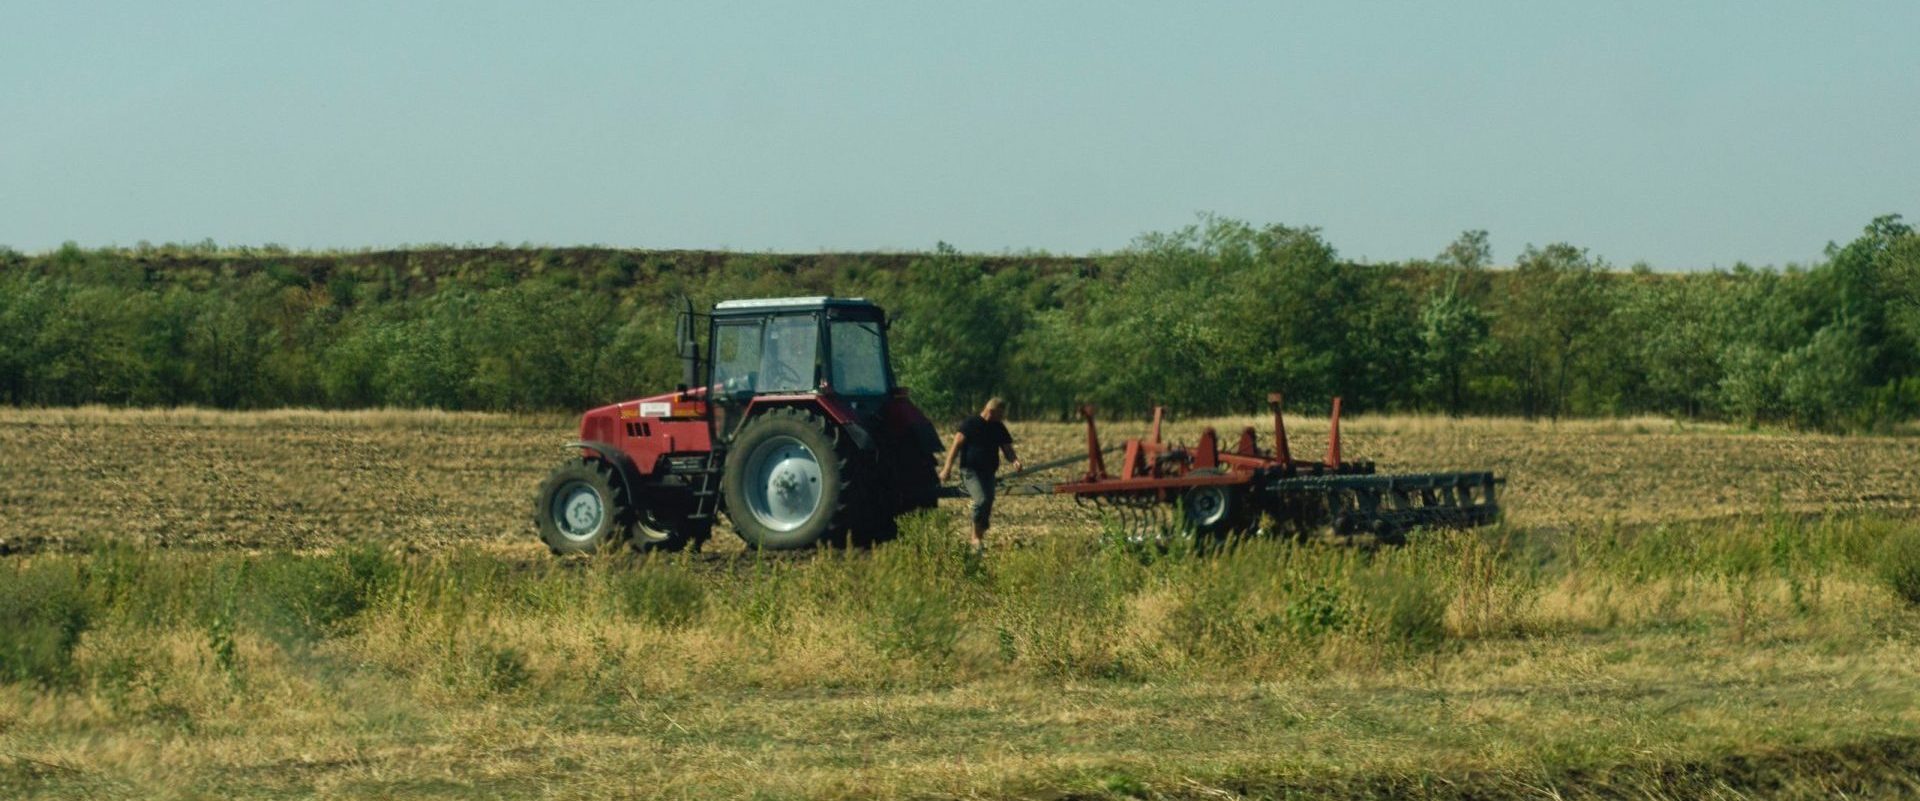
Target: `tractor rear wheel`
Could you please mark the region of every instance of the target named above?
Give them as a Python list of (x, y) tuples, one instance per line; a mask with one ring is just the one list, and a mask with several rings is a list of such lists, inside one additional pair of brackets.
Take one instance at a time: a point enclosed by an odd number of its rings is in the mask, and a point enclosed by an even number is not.
[(721, 482), (727, 513), (736, 531), (750, 547), (772, 550), (787, 550), (811, 547), (826, 537), (844, 537), (852, 522), (850, 460), (838, 430), (814, 413), (802, 409), (786, 408), (767, 412), (747, 422), (729, 450)]
[(575, 458), (561, 465), (542, 484), (536, 498), (534, 521), (542, 539), (555, 554), (589, 553), (610, 550), (626, 537), (626, 522), (631, 506), (625, 487), (616, 474), (613, 466), (600, 459)]

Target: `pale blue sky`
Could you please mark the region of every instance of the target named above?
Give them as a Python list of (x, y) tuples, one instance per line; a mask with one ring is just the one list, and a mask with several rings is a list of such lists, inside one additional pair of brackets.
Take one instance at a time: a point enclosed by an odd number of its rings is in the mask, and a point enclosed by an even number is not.
[(429, 242), (573, 244), (784, 251), (929, 249), (940, 239), (978, 252), (1118, 250), (1143, 231), (1176, 229), (1204, 211), (1255, 221), (1320, 226), (1346, 257), (1379, 261), (1434, 255), (1463, 228), (1488, 228), (1502, 263), (1528, 242), (1573, 241), (1623, 266), (1642, 259), (1662, 269), (1813, 260), (1828, 240), (1849, 240), (1877, 213), (1920, 214), (1920, 2), (1383, 3), (855, 2), (759, 3), (0, 2), (0, 242), (21, 249), (176, 241), (352, 248)]

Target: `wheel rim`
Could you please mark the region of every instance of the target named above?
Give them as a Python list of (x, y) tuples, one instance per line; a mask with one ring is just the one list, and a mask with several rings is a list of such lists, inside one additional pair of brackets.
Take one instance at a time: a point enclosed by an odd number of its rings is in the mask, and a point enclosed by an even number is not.
[(1196, 527), (1207, 528), (1218, 525), (1227, 517), (1229, 502), (1226, 489), (1221, 487), (1200, 487), (1190, 491), (1185, 499), (1185, 510), (1188, 521)]
[(657, 515), (651, 510), (643, 510), (639, 516), (634, 529), (645, 541), (656, 543), (665, 542), (672, 539), (674, 532), (672, 526)]
[(777, 436), (761, 444), (748, 456), (746, 496), (750, 512), (760, 524), (772, 530), (784, 532), (799, 528), (813, 518), (819, 509), (822, 493), (820, 464), (816, 454), (803, 442), (788, 436)]
[(605, 514), (605, 504), (598, 489), (583, 481), (573, 481), (564, 485), (554, 494), (549, 512), (555, 527), (562, 536), (571, 541), (584, 541), (592, 539), (601, 527)]

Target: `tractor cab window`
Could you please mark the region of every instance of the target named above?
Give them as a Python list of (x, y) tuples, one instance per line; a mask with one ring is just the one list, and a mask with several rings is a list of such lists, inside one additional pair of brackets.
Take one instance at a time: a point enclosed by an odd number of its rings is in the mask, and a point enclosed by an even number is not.
[(837, 393), (853, 396), (879, 396), (888, 393), (887, 369), (883, 335), (879, 321), (833, 320), (830, 329), (831, 355), (831, 384)]
[(812, 315), (773, 317), (767, 321), (765, 345), (762, 350), (758, 376), (758, 390), (765, 393), (808, 392), (816, 388), (816, 370), (819, 330), (817, 318)]
[(717, 394), (721, 396), (749, 395), (756, 390), (756, 377), (762, 363), (762, 326), (759, 320), (723, 322), (717, 326), (712, 348), (713, 382)]

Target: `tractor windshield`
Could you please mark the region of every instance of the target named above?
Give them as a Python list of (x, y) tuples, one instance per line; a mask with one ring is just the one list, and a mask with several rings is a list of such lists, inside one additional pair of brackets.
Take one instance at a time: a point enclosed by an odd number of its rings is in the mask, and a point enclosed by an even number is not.
[(884, 341), (880, 323), (875, 321), (833, 320), (830, 327), (831, 371), (830, 380), (834, 390), (840, 394), (854, 396), (873, 396), (884, 395), (889, 391)]
[(756, 389), (755, 380), (761, 365), (763, 325), (760, 319), (726, 322), (716, 327), (713, 348), (713, 383), (719, 396), (749, 395)]
[(818, 318), (812, 315), (798, 316), (778, 316), (768, 320), (757, 389), (766, 393), (807, 392), (813, 390), (816, 384), (816, 359), (819, 335)]

